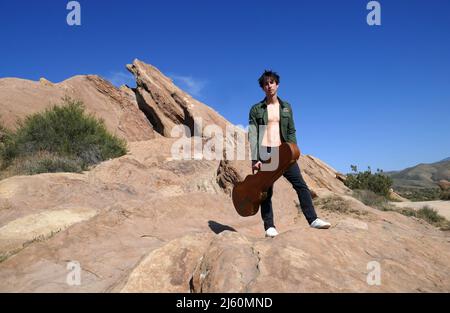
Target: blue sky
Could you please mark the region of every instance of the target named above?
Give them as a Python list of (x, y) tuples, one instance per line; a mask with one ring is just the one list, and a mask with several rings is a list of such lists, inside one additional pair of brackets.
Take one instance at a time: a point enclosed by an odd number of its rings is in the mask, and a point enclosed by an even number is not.
[(119, 1), (81, 0), (81, 26), (67, 26), (67, 0), (0, 1), (0, 77), (18, 77), (36, 80), (42, 77), (58, 82), (77, 74), (97, 74), (109, 79), (118, 85), (122, 83), (134, 84), (124, 65), (138, 58), (155, 66), (198, 99), (212, 107), (234, 124), (247, 125), (249, 107), (265, 97), (256, 82), (263, 69), (273, 69), (282, 76), (278, 95), (292, 104), (295, 117), (298, 143), (303, 153), (315, 155), (341, 172), (349, 172), (351, 163), (363, 169), (370, 165), (372, 169), (397, 170), (417, 164), (434, 162), (450, 156), (450, 0), (381, 0), (381, 26), (367, 26), (367, 1), (357, 0), (333, 1), (266, 1), (222, 1), (186, 0), (182, 1), (136, 0)]

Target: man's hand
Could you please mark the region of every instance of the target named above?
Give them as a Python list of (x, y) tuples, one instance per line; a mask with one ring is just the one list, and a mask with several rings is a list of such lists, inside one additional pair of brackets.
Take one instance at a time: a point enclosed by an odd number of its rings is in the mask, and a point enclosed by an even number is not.
[(262, 162), (260, 161), (256, 161), (258, 162), (253, 162), (252, 168), (252, 172), (253, 174), (255, 170), (258, 170), (258, 172), (261, 168)]

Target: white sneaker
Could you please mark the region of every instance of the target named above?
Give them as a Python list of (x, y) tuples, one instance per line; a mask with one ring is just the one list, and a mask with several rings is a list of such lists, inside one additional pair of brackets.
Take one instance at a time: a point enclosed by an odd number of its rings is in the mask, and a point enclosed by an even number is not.
[(278, 235), (278, 234), (277, 230), (273, 227), (271, 227), (267, 229), (265, 233), (265, 236), (268, 237), (272, 237), (272, 238)]
[(320, 229), (328, 229), (331, 225), (331, 224), (322, 220), (318, 218), (312, 222), (310, 226), (313, 228)]

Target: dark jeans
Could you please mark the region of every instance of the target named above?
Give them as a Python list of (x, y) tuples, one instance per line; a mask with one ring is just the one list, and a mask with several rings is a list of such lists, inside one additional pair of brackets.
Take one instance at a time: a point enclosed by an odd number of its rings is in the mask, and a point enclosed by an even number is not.
[[(289, 167), (282, 175), (290, 182), (297, 193), (301, 208), (302, 212), (310, 225), (317, 217), (313, 204), (311, 195), (309, 189), (302, 176), (299, 166), (296, 162)], [(267, 197), (261, 204), (261, 215), (264, 222), (264, 226), (265, 230), (271, 227), (275, 227), (274, 223), (273, 214), (272, 203), (271, 199), (273, 194), (273, 185), (267, 190)], [(266, 147), (267, 151), (269, 154), (271, 151), (270, 147)]]

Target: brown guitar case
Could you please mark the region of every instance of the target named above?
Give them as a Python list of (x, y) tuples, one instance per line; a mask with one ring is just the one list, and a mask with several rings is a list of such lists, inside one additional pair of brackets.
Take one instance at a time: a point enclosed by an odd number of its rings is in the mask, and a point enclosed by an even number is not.
[(284, 171), (288, 169), (291, 165), (297, 161), (300, 155), (299, 147), (293, 143), (283, 142), (279, 147), (279, 161), (277, 166), (272, 166), (273, 170), (264, 170), (265, 163), (271, 163), (272, 158), (263, 163), (260, 171), (253, 175), (249, 175), (241, 182), (236, 183), (232, 192), (232, 198), (234, 206), (238, 214), (245, 217), (255, 215), (258, 211), (261, 203), (266, 198), (269, 187), (273, 185), (275, 181), (283, 175)]

